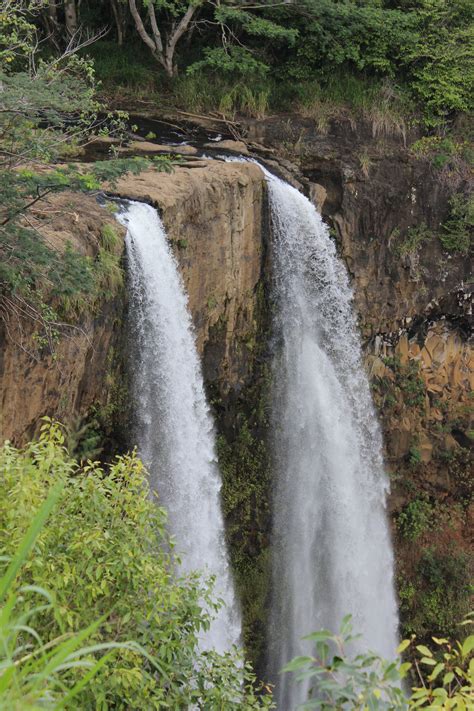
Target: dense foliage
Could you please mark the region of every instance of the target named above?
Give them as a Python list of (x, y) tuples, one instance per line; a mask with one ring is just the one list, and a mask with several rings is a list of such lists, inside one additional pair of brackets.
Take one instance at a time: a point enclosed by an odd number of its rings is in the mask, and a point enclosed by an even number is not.
[[(166, 513), (149, 496), (143, 464), (133, 455), (119, 458), (105, 470), (92, 461), (81, 467), (64, 449), (64, 435), (55, 423), (45, 422), (40, 440), (19, 451), (7, 443), (0, 452), (0, 571), (5, 571), (8, 562), (24, 546), (25, 534), (32, 522), (37, 531), (33, 550), (10, 577), (8, 597), (0, 601), (3, 606), (0, 615), (0, 708), (33, 708), (39, 697), (27, 695), (33, 672), (42, 673), (49, 662), (44, 649), (55, 649), (65, 639), (72, 640), (63, 659), (65, 667), (50, 670), (35, 689), (45, 702), (41, 708), (61, 708), (57, 700), (74, 688), (74, 700), (67, 708), (94, 709), (183, 709), (193, 706), (208, 710), (270, 708), (270, 697), (259, 698), (254, 691), (254, 678), (236, 655), (199, 652), (198, 634), (209, 625), (209, 613), (203, 608), (214, 609), (209, 583), (195, 576), (177, 577), (173, 546), (165, 530)], [(34, 516), (52, 490), (56, 500), (45, 527)], [(13, 685), (11, 676), (16, 668), (27, 670), (20, 684)], [(33, 670), (27, 666), (32, 655), (38, 660)]]
[[(74, 33), (105, 33), (107, 49), (101, 51), (101, 42), (89, 49), (97, 57), (99, 74), (110, 87), (111, 74), (115, 85), (154, 88), (158, 101), (171, 91), (190, 110), (189, 99), (194, 95), (197, 107), (245, 110), (254, 113), (297, 106), (303, 107), (319, 101), (358, 103), (372, 87), (377, 86), (378, 100), (390, 93), (393, 105), (407, 111), (417, 107), (428, 126), (439, 125), (472, 108), (473, 70), (473, 7), (469, 0), (405, 0), (397, 4), (389, 0), (302, 0), (256, 3), (234, 0), (109, 0), (56, 3), (53, 22), (50, 8), (42, 10), (39, 28), (62, 47)], [(65, 7), (74, 7), (74, 23), (70, 21)], [(335, 98), (335, 84), (343, 92)], [(209, 75), (218, 85), (209, 85)]]
[[(351, 617), (343, 619), (339, 635), (326, 630), (317, 631), (305, 638), (314, 644), (314, 655), (295, 657), (283, 671), (296, 673), (296, 680), (311, 680), (309, 699), (299, 707), (303, 711), (314, 709), (325, 711), (352, 709), (360, 711), (403, 711), (416, 708), (467, 711), (471, 708), (474, 697), (474, 635), (468, 634), (462, 642), (433, 637), (430, 647), (417, 643), (414, 636), (409, 640), (404, 640), (397, 651), (410, 657), (411, 661), (387, 661), (372, 653), (350, 654), (351, 644), (359, 637), (352, 633)], [(461, 625), (470, 626), (474, 623), (471, 614)], [(404, 692), (410, 685), (411, 693)]]

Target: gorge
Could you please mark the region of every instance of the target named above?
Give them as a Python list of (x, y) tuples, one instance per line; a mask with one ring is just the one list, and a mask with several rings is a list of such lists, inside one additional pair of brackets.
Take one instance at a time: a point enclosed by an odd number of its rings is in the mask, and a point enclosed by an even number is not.
[(467, 710), (473, 706), (474, 455), (472, 324), (474, 5), (464, 0), (265, 0), (0, 0), (0, 711), (19, 711), (410, 711), (439, 708)]
[[(272, 192), (256, 164), (199, 160), (192, 167), (178, 166), (169, 175), (148, 171), (121, 179), (113, 192), (123, 198), (142, 201), (158, 208), (186, 289), (209, 401), (216, 421), (219, 459), (223, 478), (223, 508), (237, 595), (242, 602), (243, 640), (263, 679), (272, 589), (270, 567), (272, 497), (275, 481), (270, 462), (272, 453), (265, 447), (275, 427), (271, 412), (271, 390), (276, 387), (277, 397), (284, 397), (282, 370), (269, 373), (272, 360), (285, 342), (271, 326), (278, 300), (272, 296), (272, 282), (280, 274), (273, 250), (278, 215), (271, 206)], [(293, 173), (305, 192), (320, 195), (316, 201), (334, 231), (336, 245), (352, 276), (356, 309), (363, 338), (364, 356), (383, 423), (393, 490), (389, 502), (397, 543), (399, 592), (416, 573), (412, 542), (399, 533), (399, 517), (422, 492), (454, 501), (459, 484), (454, 473), (444, 479), (436, 448), (446, 440), (457, 458), (465, 450), (435, 426), (441, 406), (434, 398), (464, 406), (469, 389), (468, 372), (469, 347), (465, 334), (467, 306), (466, 264), (458, 255), (447, 260), (445, 281), (429, 279), (437, 246), (420, 245), (417, 270), (395, 251), (388, 208), (381, 209), (386, 184), (378, 176), (394, 155), (381, 159), (374, 148), (374, 175), (368, 179), (345, 157), (328, 158)], [(15, 331), (6, 333), (2, 353), (2, 435), (18, 443), (33, 435), (38, 417), (45, 413), (63, 420), (72, 412), (84, 423), (97, 422), (114, 453), (137, 443), (133, 438), (128, 402), (134, 386), (126, 377), (127, 337), (127, 293), (123, 286), (101, 305), (98, 313), (83, 320), (75, 338), (60, 338), (54, 359), (47, 349), (27, 353), (19, 347)], [(307, 353), (313, 353), (319, 338), (327, 339), (336, 364), (337, 378), (324, 378), (324, 384), (333, 383), (338, 393), (344, 378), (354, 376), (354, 367), (337, 366), (351, 356), (358, 362), (358, 346), (351, 317), (347, 317), (348, 286), (336, 269), (337, 292), (328, 305), (317, 301), (321, 296), (309, 290), (311, 300), (321, 304), (315, 317), (308, 314), (311, 335)], [(49, 199), (45, 221), (53, 240), (66, 237), (92, 254), (100, 243), (102, 226), (115, 220), (88, 195)], [(366, 417), (367, 383), (357, 384), (343, 409), (341, 439), (358, 442), (348, 411)], [(398, 222), (409, 221), (409, 214), (426, 214), (421, 161), (407, 162), (406, 183), (417, 174), (418, 202), (407, 201)], [(359, 456), (371, 458), (369, 471), (380, 470), (379, 434), (370, 427), (361, 436), (375, 441)], [(331, 323), (341, 315), (339, 336), (325, 330), (316, 319), (328, 310)], [(364, 504), (380, 509), (381, 492), (374, 478)], [(316, 229), (320, 256), (334, 249), (318, 222)], [(423, 459), (416, 467), (409, 459), (417, 430)], [(296, 206), (290, 209), (290, 227), (317, 217), (297, 218), (300, 209), (306, 214), (295, 196)], [(301, 247), (315, 271), (322, 268), (311, 253), (309, 238)], [(415, 400), (400, 419), (397, 410), (399, 397)], [(419, 362), (421, 383), (402, 369)], [(458, 540), (465, 524), (454, 518), (453, 537)], [(335, 457), (345, 457), (338, 438), (331, 447)], [(285, 323), (296, 327), (293, 313), (283, 311)], [(342, 298), (346, 308), (342, 315), (331, 306)], [(390, 590), (390, 574), (377, 589)], [(409, 613), (405, 596), (402, 600), (402, 619)], [(459, 408), (458, 425), (465, 432), (464, 416)], [(392, 189), (400, 189), (400, 175), (394, 175)], [(336, 417), (337, 409), (323, 408), (326, 416)], [(312, 442), (310, 427), (299, 434)], [(178, 358), (170, 361), (166, 371), (179, 366)], [(315, 383), (295, 380), (306, 390)], [(374, 246), (373, 231), (384, 237)], [(335, 136), (332, 144), (333, 153), (341, 144)], [(355, 344), (355, 352), (347, 353), (346, 343)], [(56, 217), (62, 207), (71, 217)], [(419, 488), (407, 491), (407, 480)], [(449, 412), (443, 412), (444, 422), (449, 426)], [(334, 438), (339, 430), (326, 425)], [(379, 515), (364, 521), (375, 525)], [(310, 163), (308, 146), (302, 156)], [(279, 165), (282, 172), (289, 170), (287, 163)], [(306, 280), (315, 272), (302, 271)], [(122, 234), (116, 250), (123, 250)], [(428, 361), (424, 348), (434, 355)], [(355, 522), (344, 518), (344, 527)], [(382, 541), (388, 535), (382, 525)], [(391, 406), (388, 394), (397, 400)], [(382, 551), (390, 559), (389, 547)]]

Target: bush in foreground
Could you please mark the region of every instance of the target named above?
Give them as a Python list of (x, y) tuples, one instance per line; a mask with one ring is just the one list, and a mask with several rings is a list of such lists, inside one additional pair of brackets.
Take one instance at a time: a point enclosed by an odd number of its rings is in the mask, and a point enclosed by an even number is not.
[[(270, 708), (271, 699), (255, 694), (253, 675), (235, 654), (201, 653), (198, 648), (198, 634), (210, 624), (209, 616), (203, 609), (203, 601), (213, 609), (210, 586), (196, 576), (177, 577), (171, 542), (165, 531), (166, 513), (150, 499), (144, 467), (135, 455), (118, 458), (107, 470), (93, 462), (81, 467), (66, 453), (62, 431), (55, 423), (45, 422), (40, 439), (19, 450), (6, 443), (0, 451), (0, 575), (5, 594), (0, 599), (0, 709), (68, 708), (89, 709), (185, 709), (191, 707), (209, 710)], [(33, 694), (29, 685), (32, 678), (41, 680)]]
[[(299, 711), (318, 709), (322, 711), (342, 711), (346, 709), (361, 711), (404, 711), (416, 709), (433, 709), (468, 711), (474, 708), (474, 635), (469, 635), (462, 641), (451, 642), (447, 639), (432, 637), (433, 649), (416, 643), (415, 636), (401, 643), (397, 652), (410, 657), (411, 661), (387, 661), (370, 652), (351, 655), (348, 649), (357, 636), (352, 634), (351, 617), (343, 619), (339, 635), (323, 630), (308, 635), (305, 639), (313, 643), (315, 648), (313, 655), (295, 657), (282, 671), (296, 673), (296, 681), (311, 679), (311, 686), (308, 700), (298, 707)], [(474, 615), (470, 615), (461, 625), (465, 626), (474, 624)]]

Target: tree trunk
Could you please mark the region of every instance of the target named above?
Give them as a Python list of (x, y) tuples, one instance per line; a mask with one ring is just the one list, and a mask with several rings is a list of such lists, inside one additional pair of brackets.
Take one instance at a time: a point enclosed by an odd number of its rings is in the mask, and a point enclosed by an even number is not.
[(60, 43), (58, 39), (59, 31), (59, 23), (57, 15), (57, 8), (55, 0), (49, 0), (47, 8), (42, 11), (41, 15), (46, 31), (48, 40), (56, 49), (59, 53), (61, 49)]
[(69, 35), (72, 36), (77, 32), (78, 26), (77, 11), (76, 4), (75, 0), (65, 0), (65, 18), (66, 28)]
[(124, 38), (123, 16), (121, 8), (122, 7), (117, 4), (116, 0), (111, 0), (111, 5), (114, 17), (116, 27), (117, 35), (117, 41), (119, 46), (122, 46)]
[(56, 0), (48, 0), (48, 15), (54, 27), (58, 27), (57, 7)]
[(176, 46), (180, 38), (189, 30), (193, 16), (198, 6), (191, 1), (185, 13), (179, 22), (173, 22), (170, 32), (165, 37), (164, 43), (158, 25), (153, 2), (148, 3), (148, 17), (151, 25), (152, 35), (148, 33), (136, 4), (136, 0), (129, 0), (129, 6), (137, 31), (144, 42), (150, 49), (153, 55), (163, 67), (168, 77), (172, 78), (178, 75), (178, 71), (177, 64), (174, 59), (175, 55)]

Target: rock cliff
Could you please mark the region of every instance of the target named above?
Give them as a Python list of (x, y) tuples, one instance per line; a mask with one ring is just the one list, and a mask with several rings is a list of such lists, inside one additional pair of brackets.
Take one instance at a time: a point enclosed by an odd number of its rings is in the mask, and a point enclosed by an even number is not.
[(202, 355), (206, 381), (217, 385), (222, 394), (241, 387), (251, 372), (252, 344), (256, 337), (256, 302), (257, 288), (262, 276), (264, 254), (263, 213), (264, 182), (262, 171), (254, 164), (227, 163), (219, 161), (203, 161), (190, 168), (177, 168), (170, 174), (145, 172), (140, 175), (121, 179), (116, 190), (119, 195), (146, 201), (158, 208), (180, 267), (189, 300), (189, 305), (196, 331), (197, 346)]
[[(148, 201), (159, 209), (182, 271), (196, 332), (198, 348), (203, 355), (206, 378), (223, 394), (242, 385), (252, 369), (252, 344), (255, 340), (257, 325), (255, 314), (257, 287), (262, 275), (264, 249), (262, 227), (263, 203), (263, 175), (256, 165), (204, 161), (192, 168), (178, 168), (171, 174), (147, 172), (120, 180), (116, 190), (119, 196)], [(59, 326), (52, 342), (42, 342), (35, 322), (28, 318), (3, 321), (1, 326), (0, 371), (1, 412), (0, 437), (20, 444), (34, 435), (40, 416), (49, 415), (69, 423), (82, 421), (93, 408), (105, 408), (117, 400), (117, 373), (123, 365), (114, 361), (118, 351), (123, 345), (123, 325), (126, 314), (126, 295), (123, 289), (111, 299), (104, 299), (95, 313), (86, 314), (68, 326)], [(97, 253), (102, 226), (114, 220), (95, 199), (84, 195), (65, 194), (48, 199), (36, 217), (49, 242), (62, 250), (68, 241), (82, 253), (93, 257)], [(118, 250), (124, 248), (123, 233)]]
[[(40, 417), (47, 415), (54, 417), (74, 428), (96, 403), (106, 407), (113, 397), (113, 380), (114, 354), (118, 344), (125, 300), (124, 293), (121, 289), (113, 298), (103, 300), (94, 308), (68, 324), (57, 324), (49, 334), (45, 333), (36, 317), (30, 318), (27, 311), (10, 315), (6, 312), (0, 322), (0, 441), (8, 439), (18, 446), (37, 434)], [(62, 252), (68, 243), (82, 254), (95, 258), (99, 248), (102, 227), (115, 221), (99, 206), (94, 198), (79, 194), (63, 194), (45, 199), (39, 211), (32, 211), (31, 224), (40, 228), (50, 244)], [(116, 249), (120, 252), (123, 247), (123, 239)]]

